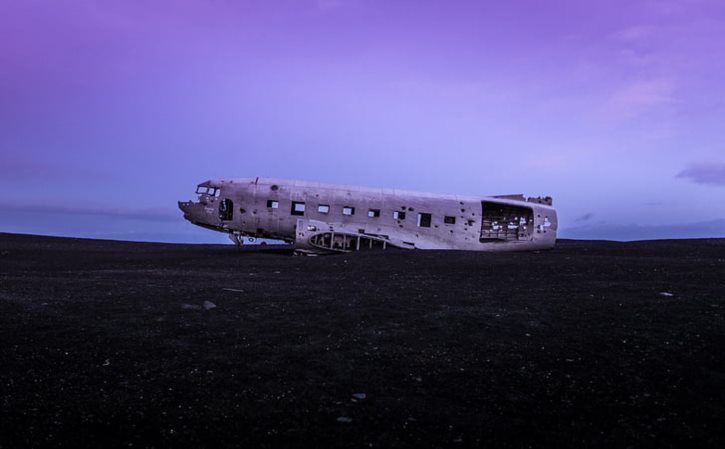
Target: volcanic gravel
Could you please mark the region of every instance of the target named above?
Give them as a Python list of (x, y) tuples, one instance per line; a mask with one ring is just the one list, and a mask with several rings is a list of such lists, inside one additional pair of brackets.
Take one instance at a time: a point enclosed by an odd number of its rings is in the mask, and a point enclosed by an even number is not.
[(725, 240), (677, 240), (622, 243), (598, 241), (559, 241), (555, 250), (524, 253), (497, 253), (385, 250), (324, 257), (293, 257), (287, 249), (272, 246), (238, 249), (232, 246), (152, 244), (0, 234), (0, 449), (46, 447), (193, 447), (294, 448), (298, 447), (401, 448), (454, 447), (725, 447)]

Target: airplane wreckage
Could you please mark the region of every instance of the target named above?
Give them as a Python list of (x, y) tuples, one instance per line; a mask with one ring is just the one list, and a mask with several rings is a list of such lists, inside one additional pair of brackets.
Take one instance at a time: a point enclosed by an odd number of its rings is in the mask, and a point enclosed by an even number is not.
[(384, 248), (498, 251), (536, 250), (553, 248), (556, 240), (557, 216), (550, 197), (527, 198), (522, 195), (502, 195), (471, 197), (412, 192), (389, 189), (377, 189), (268, 178), (238, 178), (225, 180), (210, 180), (199, 184), (196, 191), (199, 201), (178, 202), (185, 219), (198, 226), (228, 234), (235, 244), (241, 245), (244, 238), (268, 238), (293, 243), (296, 253), (309, 255), (343, 253), (376, 248)]

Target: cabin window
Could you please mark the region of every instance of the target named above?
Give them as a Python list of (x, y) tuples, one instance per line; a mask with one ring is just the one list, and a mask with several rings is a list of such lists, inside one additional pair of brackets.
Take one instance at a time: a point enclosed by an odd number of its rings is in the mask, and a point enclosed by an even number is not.
[(279, 206), (279, 202), (275, 200), (268, 200), (267, 202), (267, 206), (268, 208), (277, 209)]
[(305, 211), (305, 203), (303, 202), (297, 202), (293, 201), (291, 207), (291, 215), (299, 216), (303, 216)]
[(320, 204), (319, 206), (318, 204), (318, 212), (324, 214), (328, 214), (331, 206), (327, 205)]
[(433, 214), (427, 213), (419, 213), (418, 216), (417, 225), (420, 227), (431, 227), (432, 215)]
[(343, 216), (344, 215), (350, 216), (354, 215), (355, 209), (354, 207), (346, 206), (342, 209)]
[(374, 218), (375, 217), (379, 217), (380, 215), (380, 210), (378, 209), (369, 209), (368, 213), (368, 217)]
[(456, 220), (457, 219), (453, 216), (445, 216), (444, 219), (444, 223), (447, 224), (455, 224)]
[(405, 212), (401, 211), (394, 211), (393, 214), (393, 218), (396, 220), (405, 220), (406, 214)]

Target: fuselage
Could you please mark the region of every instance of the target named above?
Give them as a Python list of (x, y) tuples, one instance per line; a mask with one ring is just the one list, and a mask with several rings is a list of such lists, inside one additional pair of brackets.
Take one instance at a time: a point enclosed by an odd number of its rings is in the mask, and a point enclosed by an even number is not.
[(376, 246), (418, 249), (436, 249), (498, 251), (546, 249), (554, 246), (556, 239), (557, 217), (550, 198), (526, 198), (520, 195), (469, 197), (325, 184), (301, 181), (266, 178), (240, 178), (202, 182), (197, 189), (198, 201), (180, 202), (179, 206), (187, 220), (200, 226), (234, 235), (277, 239), (292, 243), (301, 251), (313, 253), (342, 252)]

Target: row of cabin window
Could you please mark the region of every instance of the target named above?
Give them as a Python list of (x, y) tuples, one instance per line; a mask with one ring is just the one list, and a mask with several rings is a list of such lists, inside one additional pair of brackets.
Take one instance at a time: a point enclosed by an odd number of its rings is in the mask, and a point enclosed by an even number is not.
[[(305, 202), (297, 202), (293, 201), (291, 208), (291, 215), (298, 216), (304, 216), (305, 208)], [(418, 213), (418, 226), (423, 227), (431, 227), (432, 214), (428, 213)], [(344, 206), (342, 209), (342, 215), (351, 216), (355, 214), (355, 208), (350, 206)], [(398, 220), (405, 220), (406, 216), (406, 212), (402, 211), (393, 211), (393, 219)], [(324, 214), (330, 213), (330, 205), (319, 204), (318, 207), (318, 212)], [(372, 218), (379, 217), (381, 213), (380, 209), (368, 209), (368, 217)], [(275, 200), (267, 200), (267, 208), (275, 209), (279, 208), (279, 202)], [(456, 220), (454, 216), (444, 216), (444, 224), (455, 224)]]

